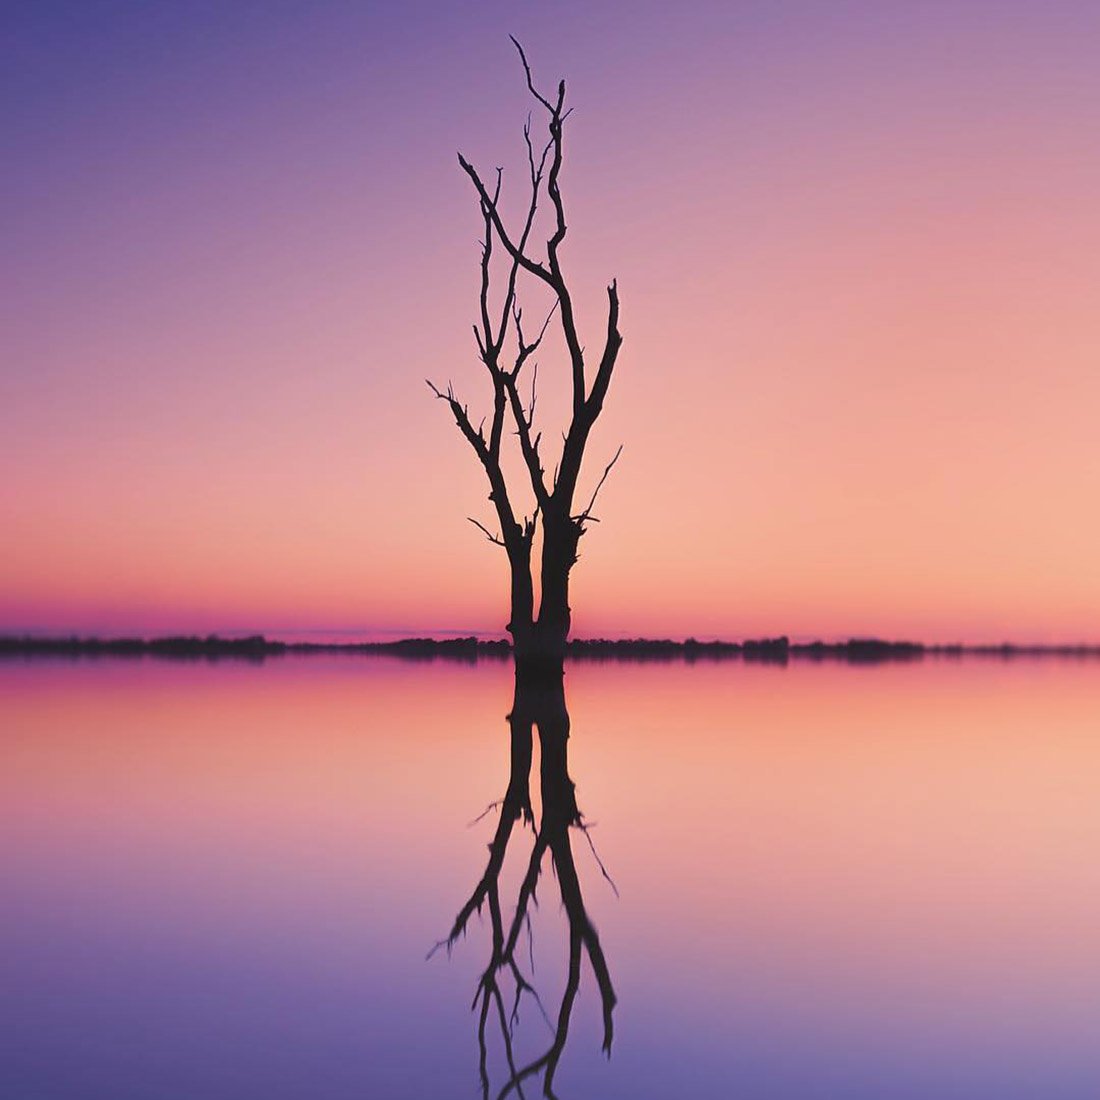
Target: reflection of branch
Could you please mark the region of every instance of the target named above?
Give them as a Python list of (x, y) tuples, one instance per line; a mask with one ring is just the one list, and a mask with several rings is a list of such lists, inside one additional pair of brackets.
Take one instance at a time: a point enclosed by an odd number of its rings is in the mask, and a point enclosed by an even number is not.
[(497, 800), (490, 803), (482, 813), (468, 823), (467, 828), (470, 828), (479, 823), (493, 811), (502, 805), (503, 800)]
[(567, 1040), (569, 1024), (579, 986), (581, 959), (580, 938), (571, 929), (570, 936), (568, 976), (559, 1014), (558, 1022), (553, 1043), (545, 1053), (522, 1068), (518, 1073), (514, 1072), (511, 1080), (507, 1082), (498, 1095), (497, 1100), (503, 1100), (514, 1090), (522, 1097), (522, 1081), (544, 1070), (544, 1095), (553, 1099), (552, 1082)]
[(587, 954), (600, 991), (603, 1013), (604, 1033), (602, 1047), (605, 1053), (610, 1053), (613, 1039), (613, 1011), (617, 998), (614, 992), (603, 950), (596, 929), (586, 911), (567, 832), (553, 849), (555, 866), (572, 934), (578, 935)]
[(609, 884), (616, 897), (620, 896), (617, 886), (613, 879), (607, 870), (600, 856), (592, 839), (590, 831), (593, 825), (582, 822), (579, 826), (583, 833), (587, 841), (593, 856), (604, 878)]
[(491, 913), (494, 905), (499, 906), (498, 886), (508, 844), (516, 821), (521, 818), (526, 822), (533, 822), (529, 785), (532, 747), (530, 724), (513, 723), (510, 776), (508, 788), (503, 799), (490, 805), (477, 820), (482, 818), (499, 804), (501, 812), (494, 837), (489, 846), (489, 859), (484, 872), (471, 895), (459, 911), (447, 937), (436, 944), (429, 953), (428, 959), (444, 946), (450, 952), (455, 942), (464, 935), (468, 923), (473, 914), (480, 911), (488, 897)]

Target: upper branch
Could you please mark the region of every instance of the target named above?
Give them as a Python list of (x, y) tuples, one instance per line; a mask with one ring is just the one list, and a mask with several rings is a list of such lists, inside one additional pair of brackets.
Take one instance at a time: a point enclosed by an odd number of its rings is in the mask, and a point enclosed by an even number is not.
[[(537, 90), (534, 85), (531, 69), (522, 46), (515, 36), (509, 35), (518, 52), (525, 71), (527, 86), (533, 97), (537, 100), (549, 111), (553, 113), (554, 109), (549, 102)], [(564, 80), (560, 86), (560, 96), (564, 98)]]
[[(479, 352), (492, 377), (495, 392), (492, 424), (488, 440), (455, 417), (469, 441), (481, 440), (487, 470), (499, 466), (503, 421), (509, 407), (539, 508), (570, 516), (589, 434), (601, 412), (622, 343), (617, 282), (608, 285), (607, 329), (602, 354), (588, 389), (584, 350), (578, 333), (571, 294), (560, 265), (559, 249), (569, 230), (559, 181), (563, 160), (563, 126), (571, 111), (565, 108), (566, 83), (560, 80), (553, 98), (538, 91), (523, 47), (512, 37), (524, 70), (528, 91), (548, 115), (548, 141), (537, 157), (529, 117), (524, 127), (531, 192), (524, 219), (516, 234), (509, 232), (500, 211), (501, 181), (500, 170), (491, 191), (472, 164), (460, 153), (459, 164), (474, 185), (485, 227), (481, 269), (481, 326), (477, 329)], [(567, 431), (557, 474), (548, 491), (538, 453), (539, 437), (532, 432), (533, 411), (526, 411), (518, 395), (517, 378), (526, 361), (537, 348), (555, 311), (559, 312), (563, 337), (571, 364), (573, 417)], [(519, 272), (534, 276), (550, 288), (555, 302), (536, 340), (525, 344), (516, 297)], [(489, 305), (490, 265), (494, 234), (510, 260), (498, 324), (494, 330)], [(534, 259), (528, 251), (543, 186), (553, 210), (553, 229), (546, 241), (546, 261)], [(510, 321), (515, 324), (519, 351), (510, 370), (501, 365), (501, 355)], [(591, 505), (581, 515), (590, 518)]]
[(619, 302), (617, 283), (614, 279), (608, 288), (608, 314), (607, 331), (604, 349), (587, 403), (589, 417), (594, 422), (602, 409), (603, 401), (606, 395), (623, 338), (618, 328), (619, 312)]
[(482, 203), (489, 213), (492, 225), (499, 237), (506, 251), (519, 266), (553, 286), (550, 273), (545, 267), (525, 255), (511, 238), (504, 226), (496, 204), (491, 197), (475, 168), (459, 152), (458, 157), (460, 165), (472, 181)]
[(563, 125), (571, 111), (564, 111), (566, 89), (565, 80), (559, 81), (556, 98), (553, 103), (536, 89), (530, 66), (522, 46), (513, 36), (512, 40), (519, 54), (530, 93), (550, 114), (548, 126), (552, 156), (547, 182), (547, 193), (555, 212), (555, 228), (547, 242), (548, 282), (553, 288), (560, 302), (563, 333), (570, 357), (573, 382), (573, 405), (575, 413), (579, 411), (585, 399), (586, 391), (583, 350), (577, 330), (571, 296), (560, 266), (558, 250), (567, 233), (567, 225), (559, 181), (559, 177), (563, 161)]
[(571, 509), (587, 441), (592, 428), (601, 413), (622, 342), (622, 336), (618, 329), (619, 303), (617, 284), (613, 281), (608, 288), (608, 318), (606, 342), (590, 395), (573, 418), (563, 449), (559, 475), (556, 481), (554, 496), (564, 512), (568, 513)]
[[(480, 354), (482, 359), (487, 362), (487, 358), (496, 343), (489, 314), (490, 264), (492, 253), (492, 225), (486, 205), (483, 201), (480, 205), (484, 221), (484, 237), (482, 241), (482, 248), (480, 266), (481, 281), (479, 298), (482, 330), (475, 329)], [(498, 168), (494, 197), (494, 201), (499, 200), (503, 172)]]

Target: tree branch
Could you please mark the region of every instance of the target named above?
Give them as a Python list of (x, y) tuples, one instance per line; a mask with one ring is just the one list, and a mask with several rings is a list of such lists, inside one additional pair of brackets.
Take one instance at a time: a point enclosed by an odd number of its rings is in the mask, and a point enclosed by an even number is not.
[(523, 254), (511, 239), (504, 227), (498, 211), (491, 199), (475, 168), (459, 153), (458, 158), (460, 165), (472, 181), (483, 204), (488, 207), (493, 227), (509, 255), (523, 268), (552, 286), (551, 277), (546, 268)]
[(623, 446), (621, 443), (611, 461), (607, 464), (587, 506), (578, 516), (573, 517), (576, 522), (593, 520), (591, 513), (597, 498), (599, 492), (603, 486), (612, 469), (617, 462), (623, 450)]
[(426, 383), (437, 399), (447, 401), (458, 427), (475, 451), (482, 463), (488, 469), (490, 458), (486, 442), (480, 429), (475, 430), (469, 418), (467, 409), (459, 403), (449, 383), (446, 393), (441, 392), (436, 385), (426, 378)]
[(608, 299), (608, 314), (607, 331), (604, 349), (590, 395), (586, 404), (586, 413), (593, 423), (602, 411), (603, 402), (609, 387), (612, 375), (623, 340), (618, 328), (619, 312), (619, 300), (617, 288), (617, 281), (613, 280), (607, 289)]
[(512, 40), (519, 54), (530, 93), (550, 113), (548, 127), (553, 155), (547, 179), (547, 193), (555, 211), (555, 228), (547, 243), (548, 272), (542, 276), (553, 288), (560, 302), (563, 333), (571, 361), (573, 381), (573, 404), (575, 414), (584, 404), (586, 393), (583, 351), (576, 327), (571, 296), (561, 270), (557, 250), (567, 234), (567, 225), (559, 182), (559, 177), (563, 161), (563, 125), (571, 110), (563, 113), (566, 90), (565, 80), (559, 81), (556, 100), (552, 103), (536, 89), (530, 66), (523, 48), (513, 35)]
[(488, 541), (503, 548), (507, 549), (507, 545), (500, 536), (495, 535), (474, 517), (467, 517), (468, 521), (481, 530), (485, 535)]
[(617, 284), (614, 280), (608, 287), (608, 320), (605, 346), (589, 398), (574, 415), (563, 449), (559, 476), (556, 480), (554, 497), (567, 512), (571, 507), (589, 434), (602, 410), (623, 338), (618, 329), (619, 307)]
[[(459, 403), (449, 383), (446, 393), (441, 392), (435, 384), (426, 379), (426, 383), (437, 399), (447, 402), (458, 427), (477, 455), (486, 473), (491, 489), (489, 499), (494, 503), (501, 526), (501, 537), (510, 557), (522, 554), (530, 546), (524, 542), (524, 532), (516, 522), (497, 452), (492, 452), (481, 429), (475, 430), (470, 422), (467, 409)], [(502, 400), (504, 395), (503, 382), (500, 382), (500, 393)], [(498, 379), (503, 379), (503, 372), (498, 372)]]
[[(482, 247), (480, 267), (481, 275), (480, 296), (480, 309), (484, 336), (477, 339), (482, 359), (488, 363), (486, 357), (488, 350), (494, 347), (495, 343), (489, 315), (488, 304), (490, 281), (490, 263), (492, 251), (492, 225), (486, 204), (482, 202), (481, 206), (484, 222), (484, 237), (481, 243)], [(494, 197), (494, 202), (499, 200), (502, 181), (502, 170), (498, 168)]]
[(525, 414), (514, 376), (506, 375), (505, 382), (522, 454), (529, 473), (532, 487), (539, 508), (546, 508), (550, 502), (550, 495), (545, 485), (544, 472), (538, 452), (538, 444), (541, 437), (531, 438), (531, 425)]
[(526, 76), (527, 86), (532, 96), (542, 104), (553, 115), (554, 109), (551, 105), (536, 89), (534, 85), (530, 66), (522, 46), (518, 40), (513, 36), (509, 35), (519, 54)]

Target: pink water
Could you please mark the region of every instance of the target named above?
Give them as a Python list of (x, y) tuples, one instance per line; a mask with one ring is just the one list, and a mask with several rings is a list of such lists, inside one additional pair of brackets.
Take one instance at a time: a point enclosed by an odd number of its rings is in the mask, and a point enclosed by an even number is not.
[[(619, 1000), (612, 1060), (601, 1058), (597, 989), (586, 970), (554, 1090), (565, 1098), (669, 1097), (1085, 1100), (1100, 1092), (1100, 666), (1082, 662), (927, 661), (903, 665), (583, 664), (569, 667), (570, 772), (601, 857), (622, 895), (616, 899), (579, 833), (573, 843), (589, 910), (599, 929)], [(475, 921), (452, 955), (424, 959), (480, 876), (496, 817), (466, 827), (507, 785), (510, 669), (506, 664), (405, 663), (387, 658), (312, 656), (251, 664), (116, 660), (0, 663), (0, 1016), (0, 1095), (14, 1100), (466, 1097), (480, 1095), (472, 995), (488, 950), (488, 924)], [(567, 933), (550, 872), (545, 875), (533, 927), (534, 978), (551, 1009), (562, 988)], [(519, 1050), (535, 1053), (548, 1042), (547, 1026), (529, 1003), (515, 1032)], [(494, 1096), (507, 1080), (499, 1043), (489, 1049)], [(512, 884), (523, 874), (522, 836), (504, 872)]]

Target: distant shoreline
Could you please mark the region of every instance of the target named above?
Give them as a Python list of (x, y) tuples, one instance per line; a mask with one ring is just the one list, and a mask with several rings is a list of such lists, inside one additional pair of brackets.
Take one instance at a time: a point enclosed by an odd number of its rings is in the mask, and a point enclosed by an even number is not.
[[(708, 661), (739, 660), (751, 663), (786, 664), (791, 661), (837, 661), (852, 664), (919, 661), (925, 659), (989, 658), (1006, 660), (1022, 658), (1100, 659), (1100, 645), (1024, 645), (1007, 643), (996, 645), (930, 644), (856, 637), (840, 642), (792, 642), (785, 636), (736, 642), (656, 639), (575, 639), (568, 643), (568, 659), (575, 661)], [(340, 643), (285, 642), (264, 637), (176, 636), (148, 638), (42, 637), (24, 636), (0, 636), (0, 658), (66, 657), (70, 658), (139, 657), (186, 660), (241, 659), (255, 661), (292, 655), (331, 654), (392, 656), (412, 660), (446, 659), (473, 662), (480, 659), (502, 661), (511, 657), (510, 642), (466, 637), (448, 639), (410, 638), (395, 641)]]

